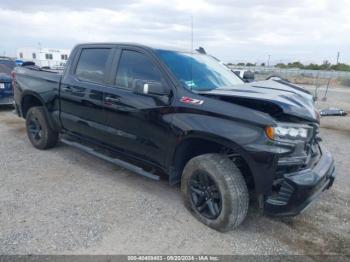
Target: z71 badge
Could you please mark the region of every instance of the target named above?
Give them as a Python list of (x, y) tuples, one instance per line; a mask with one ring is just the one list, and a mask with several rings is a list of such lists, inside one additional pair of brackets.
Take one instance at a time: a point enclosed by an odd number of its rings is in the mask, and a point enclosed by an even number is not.
[(179, 100), (184, 103), (191, 104), (199, 105), (203, 104), (204, 100), (200, 100), (191, 98), (189, 97), (184, 96)]

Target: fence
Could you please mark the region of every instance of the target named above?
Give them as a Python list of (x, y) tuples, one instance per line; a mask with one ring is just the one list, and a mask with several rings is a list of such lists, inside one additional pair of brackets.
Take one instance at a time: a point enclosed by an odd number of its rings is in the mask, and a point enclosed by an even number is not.
[(284, 69), (272, 67), (250, 66), (230, 66), (230, 68), (235, 69), (240, 69), (249, 70), (256, 73), (269, 74), (291, 75), (298, 76), (296, 75), (301, 75), (313, 77), (328, 78), (330, 77), (335, 78), (341, 77), (350, 78), (350, 72), (340, 71), (335, 71), (315, 70), (311, 70), (294, 68), (290, 69)]
[(231, 69), (249, 70), (254, 72), (257, 80), (262, 80), (271, 75), (276, 75), (289, 80), (289, 81), (300, 84), (326, 85), (329, 83), (333, 86), (346, 86), (350, 87), (350, 72), (338, 71), (313, 70), (299, 69), (295, 68), (291, 69), (284, 69), (272, 67), (250, 66), (230, 66)]

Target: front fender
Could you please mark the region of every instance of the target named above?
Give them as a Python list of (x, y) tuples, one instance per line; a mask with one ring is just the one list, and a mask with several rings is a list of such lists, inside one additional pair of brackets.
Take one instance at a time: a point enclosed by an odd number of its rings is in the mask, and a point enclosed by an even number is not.
[(220, 118), (213, 116), (202, 114), (193, 114), (185, 113), (183, 114), (175, 114), (172, 118), (172, 127), (175, 131), (178, 137), (178, 140), (191, 136), (202, 136), (215, 140), (220, 140), (229, 141), (243, 148), (249, 145), (254, 144), (263, 137), (264, 138), (265, 136), (263, 127), (245, 122), (241, 121), (234, 121), (230, 119)]
[[(268, 140), (264, 132), (263, 127), (239, 121), (233, 121), (229, 119), (223, 119), (212, 116), (193, 114), (178, 114), (173, 117), (172, 125), (178, 135), (177, 144), (180, 144), (188, 139), (200, 139), (214, 142), (232, 150), (243, 158), (250, 168), (254, 181), (257, 194), (267, 194), (270, 192), (277, 161), (276, 152), (272, 150), (261, 150), (262, 147), (257, 146), (255, 147), (252, 145), (263, 145), (268, 148)], [(169, 155), (173, 156), (176, 154), (175, 150)], [(260, 149), (255, 150), (256, 147)]]

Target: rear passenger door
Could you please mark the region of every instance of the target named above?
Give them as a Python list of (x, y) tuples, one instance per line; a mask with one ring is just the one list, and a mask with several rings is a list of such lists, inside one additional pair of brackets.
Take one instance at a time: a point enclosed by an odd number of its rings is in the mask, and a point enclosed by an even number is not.
[(97, 47), (84, 47), (77, 51), (77, 55), (74, 59), (73, 64), (62, 80), (60, 92), (60, 107), (61, 105), (60, 115), (61, 121), (64, 128), (70, 131), (99, 141), (103, 138), (105, 131), (103, 124), (105, 116), (103, 113), (103, 93), (104, 89), (107, 84), (109, 71), (113, 57), (114, 51), (110, 46), (99, 46)]
[(133, 83), (137, 80), (141, 80), (162, 82), (167, 88), (171, 88), (170, 84), (162, 72), (154, 57), (150, 54), (138, 49), (120, 49), (116, 54), (117, 71), (111, 74), (113, 81), (113, 85), (105, 91), (104, 103), (106, 118), (106, 124), (111, 132), (108, 136), (108, 140), (111, 145), (143, 160), (162, 166), (164, 163), (168, 148), (170, 122), (167, 116), (168, 111), (170, 107), (170, 99), (161, 100), (160, 97), (137, 94), (133, 92)]

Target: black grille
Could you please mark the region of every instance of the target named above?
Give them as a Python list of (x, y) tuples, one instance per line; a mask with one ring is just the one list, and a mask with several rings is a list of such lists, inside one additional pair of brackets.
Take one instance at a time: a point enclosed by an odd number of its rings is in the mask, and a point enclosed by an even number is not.
[(311, 125), (313, 128), (313, 133), (311, 138), (307, 144), (306, 142), (306, 153), (308, 157), (305, 167), (308, 167), (310, 162), (314, 162), (319, 158), (320, 154), (319, 146), (318, 144), (321, 139), (319, 136), (320, 131), (319, 129), (319, 125), (317, 124), (313, 124)]

